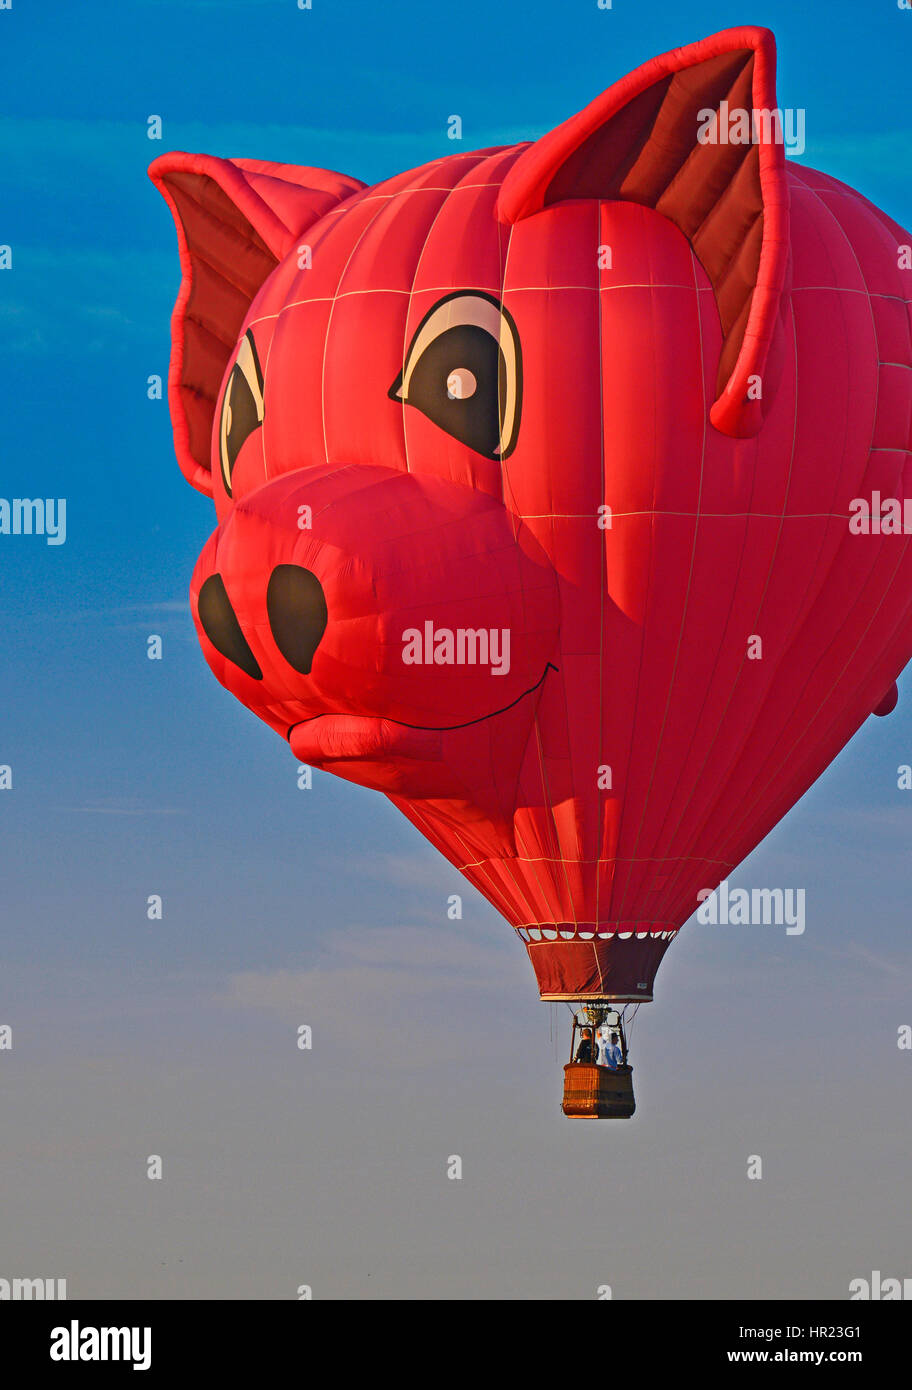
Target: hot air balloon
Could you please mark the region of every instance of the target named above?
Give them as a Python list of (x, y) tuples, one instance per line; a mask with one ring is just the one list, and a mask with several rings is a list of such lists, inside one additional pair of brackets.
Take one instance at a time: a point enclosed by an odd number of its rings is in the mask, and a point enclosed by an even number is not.
[[(183, 278), (174, 314), (169, 391), (177, 458), (190, 483), (213, 498), (218, 522), (192, 576), (191, 601), (202, 651), (219, 681), (288, 743), (295, 758), (385, 794), (497, 909), (525, 943), (543, 1000), (567, 1001), (590, 1030), (622, 1027), (621, 1010), (651, 999), (658, 963), (688, 917), (811, 785), (867, 717), (895, 704), (895, 680), (912, 653), (912, 554), (909, 534), (851, 527), (859, 498), (903, 498), (912, 433), (911, 236), (844, 183), (785, 160), (771, 32), (745, 26), (650, 60), (536, 142), (449, 155), (371, 186), (327, 170), (175, 152), (156, 159), (149, 172), (175, 216)], [(633, 1112), (624, 1034), (619, 1083), (591, 1061), (570, 1060), (564, 1111), (592, 1116)]]

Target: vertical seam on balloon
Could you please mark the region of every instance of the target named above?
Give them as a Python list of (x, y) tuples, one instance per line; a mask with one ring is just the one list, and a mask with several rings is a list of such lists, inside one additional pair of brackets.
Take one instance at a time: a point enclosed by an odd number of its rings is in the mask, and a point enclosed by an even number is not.
[[(564, 854), (554, 812), (553, 798), (549, 786), (543, 750), (543, 740), (537, 705), (533, 717), (533, 734), (537, 751), (542, 788), (547, 807), (547, 817), (545, 822), (551, 847), (554, 852), (552, 856), (553, 862), (560, 862), (568, 911), (566, 916), (574, 921), (574, 935), (578, 935), (578, 920)], [(564, 679), (562, 683), (565, 723), (569, 735), (569, 711), (567, 703), (567, 675), (564, 669)], [(514, 841), (516, 837), (514, 821)]]
[[(650, 777), (644, 798), (641, 818), (632, 847), (631, 864), (638, 849), (649, 810), (650, 797), (660, 759), (663, 741), (673, 697), (684, 633), (686, 626), (702, 515), (701, 511), (705, 473), (708, 413), (704, 407), (702, 414), (702, 436), (700, 470), (696, 506), (693, 518), (694, 528), (691, 549), (690, 563), (677, 643), (660, 730), (657, 738)], [(701, 397), (705, 403), (707, 393), (704, 354), (703, 329), (696, 255), (688, 242), (694, 291), (693, 306), (697, 321), (701, 391)], [(653, 543), (649, 570), (652, 577), (652, 559), (655, 553), (655, 509), (657, 476), (653, 496)], [(644, 648), (650, 606), (647, 597), (647, 610), (644, 620)], [(626, 894), (632, 871), (629, 867), (625, 883)], [(654, 871), (650, 893), (654, 893)]]
[[(751, 509), (749, 501), (747, 512), (741, 513), (731, 513), (732, 517), (740, 517), (744, 522), (742, 547), (733, 579), (727, 613), (724, 623), (720, 627), (720, 637), (712, 667), (706, 680), (702, 702), (693, 719), (693, 728), (699, 729), (714, 676), (723, 653), (724, 637), (728, 630), (737, 593), (742, 577), (746, 543), (751, 521), (756, 514)], [(668, 843), (672, 843), (683, 821), (685, 812), (681, 813), (670, 835), (665, 838), (663, 833), (667, 824), (670, 808), (680, 786), (686, 760), (686, 756), (679, 766), (677, 775), (669, 792), (666, 811), (657, 833), (657, 839), (667, 838)], [(683, 869), (683, 863), (679, 862), (677, 868), (670, 871), (656, 903), (657, 912), (670, 913), (669, 903), (677, 890), (677, 884)], [(772, 554), (763, 593), (767, 590), (775, 559), (785, 514), (784, 509), (779, 518), (779, 532)], [(706, 756), (700, 770), (692, 780), (695, 785), (699, 785), (701, 776), (717, 739), (721, 721), (717, 725)], [(750, 498), (752, 502), (756, 486), (759, 446), (754, 442), (754, 464), (752, 476)], [(796, 418), (793, 422), (793, 437), (790, 463), (785, 492), (785, 503), (788, 496), (795, 446)], [(677, 861), (681, 856), (673, 856)]]
[(363, 239), (386, 204), (382, 203), (368, 220), (357, 236), (343, 267), (340, 272), (327, 317), (321, 366), (321, 422), (324, 444), (325, 463), (330, 464), (328, 445), (325, 381), (325, 372), (331, 326), (339, 291), (350, 264)]
[[(422, 260), (434, 228), (453, 191), (461, 185), (463, 179), (458, 179), (449, 189), (434, 189), (445, 194), (440, 200), (428, 226), (416, 261), (408, 294), (404, 324), (403, 342), (401, 355), (402, 365), (404, 370), (409, 341), (409, 328), (413, 298)], [(406, 472), (411, 473), (408, 445), (407, 404), (403, 397), (401, 404), (403, 437)], [(428, 189), (407, 187), (401, 193), (422, 192)], [(483, 157), (471, 164), (469, 172), (475, 169), (487, 157)]]
[[(885, 586), (883, 595), (874, 613), (831, 686), (825, 698), (818, 707), (817, 711), (794, 741), (776, 769), (759, 790), (752, 803), (751, 811), (762, 801), (768, 787), (774, 782), (779, 769), (789, 762), (809, 729), (815, 721), (839, 684), (886, 599), (890, 586)], [(816, 189), (810, 190), (830, 216), (842, 234), (854, 258), (864, 285), (872, 320), (877, 365), (879, 369), (880, 363), (876, 321), (865, 275), (856, 255), (854, 245), (851, 241), (841, 221), (834, 211), (817, 193)], [(877, 406), (879, 398), (879, 370), (875, 374), (875, 398), (871, 430), (871, 443), (868, 450), (868, 458), (875, 435), (877, 420)], [(821, 653), (811, 670), (803, 688), (805, 689), (814, 672), (830, 650), (833, 642)], [(748, 815), (743, 815), (732, 829), (733, 840), (741, 833), (741, 827), (748, 819)], [(844, 619), (857, 608), (862, 595), (859, 590), (854, 602), (844, 615)], [(894, 578), (901, 565), (908, 547), (907, 543), (893, 572)], [(830, 568), (836, 563), (839, 552), (839, 547), (834, 553)]]
[[(249, 332), (259, 323), (274, 320), (272, 337), (270, 341), (263, 373), (264, 417), (262, 428), (264, 463), (264, 481), (269, 481), (269, 475), (266, 444), (267, 434), (268, 416), (265, 410), (265, 395), (269, 361), (283, 315), (290, 309), (298, 306), (321, 302), (321, 298), (316, 298), (284, 303), (274, 314), (262, 315), (249, 321), (247, 327)], [(327, 222), (317, 240), (310, 236), (313, 251), (327, 239), (339, 224), (338, 222)], [(314, 226), (304, 229), (309, 233), (319, 227), (321, 221), (325, 221), (328, 216), (328, 212)], [(327, 210), (341, 212), (343, 217), (351, 210), (351, 208)], [(324, 425), (324, 452), (326, 442)]]
[[(532, 878), (539, 895), (539, 906), (534, 901), (529, 888), (516, 873), (516, 866), (520, 863), (529, 864), (537, 862), (518, 852), (510, 861), (510, 871), (518, 896), (525, 902), (529, 918), (539, 924), (543, 914), (540, 906), (541, 900), (548, 904), (549, 896), (546, 889), (547, 877), (540, 879), (537, 868), (532, 870)], [(517, 834), (514, 810), (511, 828), (514, 848), (518, 851), (526, 847), (519, 842), (523, 838)], [(537, 739), (537, 728), (534, 735)]]
[[(793, 431), (792, 459), (790, 460), (789, 481), (789, 489), (791, 482), (791, 475), (797, 438), (797, 403), (799, 398), (798, 385), (797, 340), (798, 335), (795, 323), (794, 305), (790, 303), (790, 311), (792, 319), (795, 360), (795, 379), (796, 383), (795, 398), (795, 413)], [(783, 662), (794, 648), (795, 643), (810, 613), (810, 610), (802, 621), (801, 629), (797, 625), (797, 615), (796, 621), (789, 633), (787, 641), (784, 645), (783, 654), (777, 665), (770, 682), (776, 677)], [(774, 554), (756, 616), (754, 626), (758, 628), (763, 606), (771, 577), (775, 554)], [(821, 199), (822, 207), (828, 212), (848, 243), (849, 240), (844, 228), (835, 213)], [(735, 825), (729, 826), (733, 844), (735, 842), (737, 835), (741, 833), (741, 826), (745, 824), (748, 816), (742, 815), (741, 819)], [(757, 715), (752, 723), (749, 731), (741, 741), (738, 750), (743, 749), (755, 726)], [(837, 562), (839, 553), (839, 546), (833, 553), (828, 570), (828, 574)], [(752, 810), (762, 798), (763, 793), (770, 784), (769, 779), (764, 785), (763, 791), (757, 796), (751, 804)], [(719, 797), (717, 797), (710, 808), (707, 819), (716, 812), (719, 802)], [(868, 295), (869, 305), (872, 316), (872, 322), (876, 344), (876, 322), (873, 315), (873, 308), (870, 303), (870, 295)], [(696, 835), (692, 833), (685, 847), (689, 849), (696, 840)], [(703, 764), (704, 768), (714, 746), (717, 734), (714, 738)], [(873, 438), (873, 431), (876, 426), (876, 396), (875, 398), (875, 408), (872, 420), (872, 440)], [(734, 688), (723, 712), (723, 718), (728, 709), (735, 692)], [(867, 284), (862, 270), (855, 257), (862, 283)], [(738, 673), (738, 680), (745, 665), (746, 656), (742, 656), (742, 661)], [(807, 185), (808, 189), (816, 196), (816, 192)], [(787, 490), (784, 505), (787, 505), (788, 489)], [(854, 253), (854, 247), (849, 243), (850, 250)], [(839, 286), (828, 287), (839, 291)], [(718, 728), (722, 727), (722, 720), (720, 720)], [(793, 747), (797, 748), (800, 738)], [(800, 613), (800, 607), (795, 614)], [(786, 514), (783, 510), (783, 519)], [(731, 861), (734, 865), (737, 861)], [(824, 580), (820, 583), (822, 587)]]
[[(782, 535), (791, 487), (797, 439), (798, 405), (798, 385), (797, 334), (794, 309), (790, 296), (789, 309), (792, 325), (793, 347), (795, 370), (795, 399), (793, 413), (793, 436), (788, 470), (779, 520), (779, 529), (770, 559), (769, 566), (752, 625), (755, 630), (759, 628), (761, 616), (776, 560)], [(678, 868), (669, 874), (661, 904), (662, 909), (670, 914), (669, 904), (674, 898), (682, 875), (685, 871), (685, 861), (700, 859), (710, 862), (708, 855), (698, 856), (683, 853), (684, 848), (688, 850), (698, 841), (700, 828), (690, 833), (682, 852), (674, 858), (678, 860)], [(733, 700), (746, 662), (746, 651), (742, 656), (728, 699), (715, 725), (714, 732), (699, 770), (692, 779), (697, 785), (711, 757)], [(687, 808), (686, 804), (669, 837), (672, 844), (683, 823)], [(718, 796), (708, 808), (704, 823), (715, 810), (718, 804)], [(746, 516), (745, 535), (749, 528), (750, 516)], [(755, 451), (755, 473), (759, 448), (758, 444)], [(739, 745), (739, 753), (744, 746), (745, 738)], [(660, 829), (664, 830), (667, 814)], [(739, 577), (741, 572), (741, 561), (739, 561)], [(680, 781), (680, 772), (674, 790)], [(731, 763), (737, 761), (733, 756)]]
[[(687, 608), (699, 527), (705, 463), (708, 413), (704, 408), (700, 472), (690, 567), (674, 663), (661, 728), (654, 755), (651, 775), (645, 792), (640, 820), (629, 855), (624, 856), (630, 866), (634, 863), (649, 805), (649, 798), (658, 763), (662, 737), (667, 719), (687, 613)], [(654, 461), (649, 576), (644, 607), (640, 653), (627, 767), (628, 776), (636, 733), (636, 712), (639, 707), (639, 695), (649, 622), (650, 599), (654, 575), (656, 502), (658, 474), (655, 458), (655, 442), (658, 436), (657, 421), (657, 393), (653, 391), (653, 419)], [(705, 402), (706, 385), (703, 355), (703, 338), (695, 254), (688, 242), (694, 293), (694, 309), (696, 313), (700, 353), (701, 394)], [(624, 903), (631, 879), (632, 867), (628, 868), (620, 898)], [(654, 333), (656, 328), (655, 292), (651, 291)], [(618, 841), (620, 847), (624, 816), (622, 812), (622, 823)]]
[[(507, 237), (507, 246), (501, 258), (502, 246), (502, 224), (495, 218), (497, 237), (500, 285), (500, 303), (503, 310), (505, 294), (506, 271), (514, 227), (510, 225)], [(517, 519), (512, 510), (505, 505), (505, 460), (500, 457), (501, 494), (499, 500), (507, 513), (515, 544), (518, 532)], [(532, 734), (526, 741), (513, 786), (513, 802), (521, 779), (522, 766)], [(488, 742), (489, 768), (493, 786), (497, 786), (494, 764), (493, 747), (489, 737)], [(522, 567), (519, 566), (519, 581), (522, 609), (526, 612), (526, 597), (523, 581)], [(470, 167), (474, 170), (492, 156), (485, 156)], [(498, 419), (500, 419), (500, 376), (498, 372)], [(533, 727), (537, 727), (537, 704), (533, 712)], [(516, 843), (515, 824), (513, 830), (514, 848)], [(462, 187), (461, 179), (453, 188)], [(490, 184), (472, 186), (495, 186)]]
[[(545, 823), (550, 843), (556, 858), (560, 858), (568, 905), (572, 910), (573, 900), (554, 813), (553, 802), (548, 785), (542, 742), (542, 734), (537, 703), (533, 714), (532, 729), (525, 745), (517, 781), (517, 787), (522, 776), (522, 768), (533, 740), (538, 759), (543, 798), (547, 808)], [(518, 535), (515, 498), (509, 485), (505, 459), (501, 459), (501, 498), (509, 517), (515, 541)], [(501, 276), (501, 305), (505, 306), (507, 270), (515, 223), (510, 223)], [(548, 895), (545, 884), (539, 882), (536, 871), (536, 880), (541, 898), (547, 903)], [(518, 843), (515, 809), (513, 819), (513, 840), (517, 851), (524, 847)], [(563, 683), (566, 710), (566, 676)], [(546, 297), (550, 292), (549, 287), (542, 287)], [(558, 604), (560, 617), (560, 591), (558, 585)], [(522, 601), (525, 610), (525, 594), (523, 590)], [(522, 573), (520, 568), (520, 586), (522, 591)], [(541, 698), (547, 698), (547, 693), (543, 692)], [(553, 496), (548, 500), (553, 507)]]
[[(573, 922), (573, 939), (579, 939), (579, 917), (568, 870), (568, 863), (572, 861), (577, 867), (577, 872), (581, 874), (585, 856), (578, 853), (581, 847), (577, 844), (578, 858), (569, 862), (564, 854), (563, 844), (554, 813), (553, 799), (548, 784), (538, 712), (536, 708), (535, 725), (543, 790), (547, 800), (550, 825), (556, 857), (560, 862), (568, 912), (564, 915)], [(560, 636), (561, 662), (564, 678), (561, 684), (564, 724), (567, 738), (568, 760), (572, 780), (573, 764), (568, 682), (569, 676), (564, 659), (563, 642), (563, 625), (561, 621)], [(598, 262), (596, 257), (596, 273), (594, 289), (597, 315), (601, 317), (601, 299), (599, 287)], [(551, 508), (550, 516), (552, 524), (552, 545), (554, 540), (554, 498), (552, 490), (549, 500)], [(598, 233), (599, 203), (596, 199), (597, 245)], [(553, 290), (548, 286), (544, 292), (549, 298)], [(599, 873), (596, 867), (596, 880)], [(562, 939), (558, 933), (557, 940)]]
[[(545, 764), (541, 727), (536, 710), (533, 732), (538, 759), (543, 796), (547, 806), (547, 816), (545, 822), (548, 843), (551, 850), (550, 862), (556, 864), (560, 862), (568, 909), (566, 915), (562, 909), (555, 915), (563, 919), (573, 917), (575, 934), (578, 926), (566, 865), (554, 817), (553, 800), (548, 782)], [(547, 891), (548, 879), (546, 874), (543, 885), (539, 883), (541, 895), (546, 903), (550, 896)], [(544, 862), (539, 858), (527, 857), (525, 862), (530, 863)], [(552, 893), (557, 894), (558, 885), (555, 881), (552, 885)], [(525, 850), (525, 844), (517, 844), (518, 849)], [(514, 841), (517, 838), (514, 825)], [(534, 874), (538, 883), (537, 869)]]
[[(631, 708), (632, 710), (624, 771), (624, 785), (616, 837), (616, 852), (621, 849), (627, 817), (628, 794), (631, 783), (631, 771), (636, 740), (636, 722), (645, 643), (646, 618), (644, 613), (640, 634), (639, 655), (636, 680)], [(630, 875), (629, 869), (623, 890), (620, 881), (620, 863), (624, 861), (617, 852), (614, 857), (615, 865), (612, 884), (612, 918), (620, 920), (619, 904), (623, 903), (623, 897)], [(655, 437), (655, 415), (656, 409), (655, 393), (653, 389), (653, 432)], [(654, 306), (655, 287), (650, 285), (651, 300)], [(650, 545), (650, 570), (652, 565), (652, 545)], [(655, 482), (653, 492), (653, 509), (655, 505)], [(645, 603), (648, 609), (648, 587)], [(647, 252), (651, 268), (651, 252)], [(648, 239), (644, 238), (644, 244), (649, 245)]]
[[(528, 889), (516, 872), (516, 865), (519, 861), (515, 856), (499, 857), (488, 855), (485, 859), (474, 866), (481, 868), (494, 888), (496, 894), (500, 901), (506, 904), (506, 910), (503, 914), (515, 929), (515, 924), (509, 920), (517, 915), (517, 903), (524, 908), (528, 917), (537, 921), (541, 914), (537, 910)], [(512, 892), (512, 900), (508, 899), (504, 886), (495, 878), (491, 865), (495, 862), (499, 864), (507, 876)]]
[[(533, 741), (538, 760), (543, 798), (547, 801), (549, 796), (545, 774), (541, 740), (541, 733), (536, 711), (530, 736), (527, 742), (524, 757), (528, 756), (528, 750)], [(523, 836), (519, 832), (516, 822), (516, 811), (514, 807), (512, 818), (512, 833), (517, 862), (524, 862), (528, 867), (545, 861), (539, 856), (530, 855)], [(538, 869), (533, 867), (531, 873), (538, 892), (539, 905), (542, 901), (547, 904), (550, 896), (547, 890), (547, 875), (543, 870), (540, 878)], [(552, 839), (552, 828), (547, 817), (545, 822), (549, 847), (553, 852), (549, 858), (549, 862), (555, 862), (559, 857), (557, 852), (559, 847)], [(521, 890), (528, 904), (530, 917), (537, 919), (543, 915), (539, 907), (535, 906), (526, 889)]]
[[(596, 511), (596, 526), (602, 518), (599, 508), (605, 504), (606, 482), (604, 409), (604, 393), (602, 265), (600, 255), (602, 227), (602, 200), (596, 202), (596, 308), (598, 327), (600, 465), (600, 483)], [(598, 708), (598, 761), (601, 766), (605, 757), (605, 736), (604, 679), (607, 572), (607, 530), (602, 530), (602, 543), (598, 547), (600, 603), (599, 615)], [(602, 854), (608, 802), (603, 802), (598, 766), (595, 770), (596, 835), (595, 900), (594, 917), (597, 931), (600, 918), (602, 874)], [(612, 873), (612, 892), (615, 885)], [(609, 920), (611, 898), (609, 893)]]
[[(798, 397), (797, 331), (794, 320), (794, 306), (790, 303), (795, 371), (795, 399), (793, 411), (793, 434), (789, 465), (783, 497), (783, 508), (779, 520), (779, 530), (770, 560), (769, 566), (752, 625), (753, 629), (758, 630), (781, 539), (791, 487), (797, 441)], [(729, 696), (715, 726), (713, 735), (700, 768), (693, 780), (698, 783), (709, 762), (736, 692), (747, 658), (744, 651)], [(685, 852), (698, 841), (700, 828), (691, 832), (680, 854), (674, 857), (679, 861), (679, 868), (672, 873), (666, 889), (669, 899), (677, 889), (677, 884), (684, 870), (684, 861), (701, 859), (711, 863), (708, 855), (695, 856)], [(736, 765), (738, 758), (755, 725), (756, 717), (738, 747), (738, 755), (732, 755), (729, 765)], [(707, 808), (704, 825), (717, 808), (719, 800), (719, 795)], [(684, 819), (683, 811), (672, 832), (671, 839), (678, 833)], [(791, 648), (793, 633), (780, 659)], [(721, 862), (734, 865), (735, 861), (727, 859)], [(775, 678), (775, 671), (769, 683)]]
[[(861, 267), (854, 252), (854, 247), (850, 241), (840, 220), (835, 213), (822, 199), (818, 199), (825, 210), (830, 216), (842, 234), (854, 257), (858, 268), (860, 277), (867, 290), (867, 283)], [(774, 674), (777, 674), (782, 661), (786, 659), (787, 652), (792, 650), (795, 642), (800, 633), (801, 629), (794, 626), (789, 635), (787, 646)], [(872, 428), (871, 441), (873, 442), (877, 411), (877, 389), (879, 385), (879, 374), (875, 372), (875, 403), (872, 418)], [(877, 349), (876, 319), (875, 320), (869, 294), (867, 296), (872, 319), (872, 327), (875, 343), (875, 352)], [(731, 827), (733, 838), (740, 832), (740, 828), (745, 822), (747, 817), (743, 815), (736, 826)], [(840, 550), (838, 546), (833, 554), (828, 570), (828, 574), (837, 562)], [(797, 360), (796, 359), (796, 433), (797, 431), (797, 402), (798, 398), (797, 383)], [(752, 804), (752, 809), (762, 797), (762, 791)], [(818, 196), (815, 190), (808, 185), (809, 191), (816, 197)], [(797, 332), (795, 332), (795, 350), (797, 359)], [(802, 628), (810, 614), (810, 610), (802, 622)], [(744, 658), (742, 658), (742, 665), (739, 669), (739, 676), (744, 664)], [(768, 780), (764, 785), (764, 790), (770, 784)], [(792, 316), (794, 321), (794, 308), (792, 307)], [(797, 748), (799, 741), (793, 746)], [(713, 812), (717, 808), (714, 803)], [(763, 595), (765, 599), (766, 588)], [(832, 287), (838, 290), (838, 286)]]
[[(504, 252), (502, 245), (502, 224), (493, 216), (497, 235), (498, 267), (499, 271), (501, 312), (500, 321), (502, 326), (506, 273), (506, 268), (513, 229), (511, 225), (507, 235), (507, 247)], [(527, 738), (514, 780), (512, 803), (515, 808), (517, 790), (522, 771), (522, 763), (528, 743)], [(487, 741), (487, 748), (490, 773), (495, 786), (497, 785), (492, 742), (489, 734)], [(498, 369), (497, 383), (498, 427), (503, 418), (501, 411), (502, 403), (500, 393), (500, 373)], [(505, 506), (515, 545), (517, 530), (515, 519), (510, 510)], [(501, 478), (501, 505), (504, 506), (504, 460), (501, 456), (499, 463)], [(522, 581), (522, 570), (520, 565), (519, 570), (521, 603), (524, 612), (526, 601)], [(515, 846), (515, 829), (512, 836)]]

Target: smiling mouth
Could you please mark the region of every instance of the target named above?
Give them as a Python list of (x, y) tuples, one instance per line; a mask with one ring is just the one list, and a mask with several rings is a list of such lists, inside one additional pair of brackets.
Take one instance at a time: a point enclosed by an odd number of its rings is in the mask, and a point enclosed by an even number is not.
[(558, 671), (558, 667), (548, 661), (539, 680), (505, 706), (467, 721), (443, 726), (421, 726), (379, 716), (335, 713), (312, 716), (289, 726), (286, 737), (295, 756), (303, 762), (312, 763), (342, 759), (368, 759), (379, 762), (386, 756), (417, 758), (432, 758), (438, 753), (442, 734), (457, 731), (498, 717), (518, 705), (542, 686), (550, 670)]

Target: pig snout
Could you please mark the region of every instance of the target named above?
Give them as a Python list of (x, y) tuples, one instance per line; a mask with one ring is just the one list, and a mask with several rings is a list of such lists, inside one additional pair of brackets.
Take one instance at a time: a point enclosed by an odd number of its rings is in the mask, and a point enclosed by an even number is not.
[[(273, 639), (280, 653), (295, 670), (303, 674), (310, 672), (314, 654), (326, 627), (327, 609), (324, 592), (319, 580), (311, 571), (297, 565), (283, 564), (274, 569), (267, 584), (266, 608)], [(199, 592), (198, 611), (200, 625), (214, 649), (254, 679), (262, 679), (262, 671), (246, 639), (228, 596), (222, 576), (217, 573), (205, 580)]]
[(325, 466), (282, 475), (238, 499), (204, 548), (193, 578), (191, 597), (200, 643), (217, 679), (283, 735), (292, 725), (330, 715), (373, 716), (423, 729), (446, 728), (488, 717), (536, 685), (554, 653), (559, 623), (557, 585), (551, 563), (498, 498), (447, 480), (365, 465)]

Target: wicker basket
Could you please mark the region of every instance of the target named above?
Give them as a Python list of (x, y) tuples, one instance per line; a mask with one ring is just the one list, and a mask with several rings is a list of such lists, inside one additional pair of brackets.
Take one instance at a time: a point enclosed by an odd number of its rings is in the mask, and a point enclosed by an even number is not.
[(585, 1063), (570, 1063), (564, 1066), (564, 1091), (562, 1109), (566, 1116), (581, 1118), (630, 1118), (635, 1109), (631, 1067), (613, 1069)]

